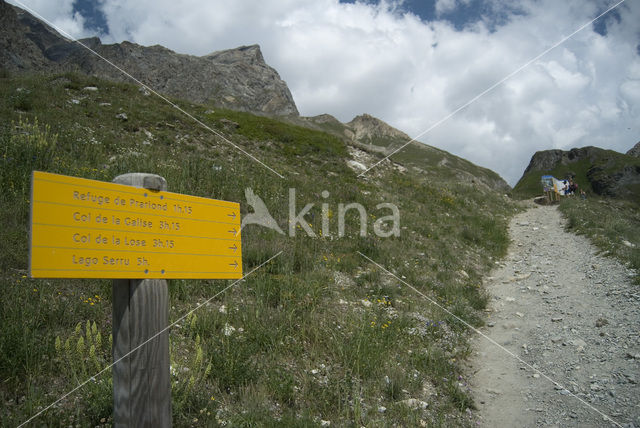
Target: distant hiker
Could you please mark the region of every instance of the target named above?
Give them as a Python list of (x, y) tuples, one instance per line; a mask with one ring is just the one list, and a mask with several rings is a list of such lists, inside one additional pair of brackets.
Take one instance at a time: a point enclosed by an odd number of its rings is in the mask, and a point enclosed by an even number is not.
[(571, 194), (576, 194), (578, 190), (578, 184), (575, 182), (571, 182), (570, 189)]
[(580, 196), (582, 200), (586, 200), (587, 196), (584, 190), (580, 190)]

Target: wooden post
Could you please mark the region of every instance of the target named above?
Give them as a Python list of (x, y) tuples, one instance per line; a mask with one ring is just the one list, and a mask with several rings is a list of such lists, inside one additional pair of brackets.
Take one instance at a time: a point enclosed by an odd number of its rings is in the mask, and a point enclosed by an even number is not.
[[(113, 366), (114, 427), (149, 427), (168, 428), (172, 426), (169, 346), (169, 331), (164, 332), (145, 345), (134, 351), (141, 344), (169, 325), (169, 302), (167, 281), (155, 279), (119, 279), (112, 282), (113, 310), (113, 357), (115, 362), (133, 350), (131, 354)], [(117, 176), (112, 182), (148, 189), (152, 191), (167, 190), (167, 182), (163, 177), (153, 174), (132, 173)]]

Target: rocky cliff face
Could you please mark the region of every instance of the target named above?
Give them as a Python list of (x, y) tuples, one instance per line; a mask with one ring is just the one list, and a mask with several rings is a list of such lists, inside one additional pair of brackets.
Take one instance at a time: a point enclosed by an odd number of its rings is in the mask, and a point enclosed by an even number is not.
[(636, 201), (640, 200), (640, 164), (633, 165), (629, 164), (613, 170), (604, 165), (594, 165), (587, 173), (587, 177), (590, 181), (594, 192), (605, 196), (616, 197), (630, 197)]
[(558, 150), (548, 150), (536, 152), (532, 158), (524, 173), (525, 174), (532, 171), (540, 171), (551, 170), (560, 165), (568, 165), (584, 159), (588, 159), (592, 163), (601, 155), (602, 149), (590, 146), (582, 148), (575, 148), (568, 151)]
[[(178, 54), (161, 46), (146, 47), (127, 42), (111, 45), (104, 45), (96, 38), (82, 41), (97, 52), (152, 88), (162, 93), (200, 103), (208, 103), (237, 110), (278, 115), (299, 115), (288, 87), (275, 70), (266, 64), (258, 45), (246, 46), (235, 49), (213, 53), (202, 57)], [(101, 77), (118, 80), (128, 80), (122, 73), (77, 44), (54, 45), (46, 53), (65, 67), (71, 69), (78, 67), (80, 71)]]
[[(44, 43), (50, 39), (51, 30), (45, 25), (41, 23), (39, 28), (35, 25), (37, 20), (27, 13), (0, 0), (0, 66), (10, 71), (39, 71), (51, 68), (51, 63), (44, 55)], [(19, 15), (24, 18), (24, 22), (19, 19)], [(59, 34), (55, 39), (60, 40)]]
[[(161, 46), (147, 47), (128, 42), (104, 46), (97, 37), (80, 41), (145, 84), (162, 93), (200, 103), (207, 103), (237, 110), (276, 115), (299, 115), (290, 91), (275, 69), (266, 64), (258, 45), (248, 46), (212, 53), (201, 57), (179, 54)], [(0, 42), (2, 66), (9, 71), (77, 71), (119, 81), (131, 81), (127, 76), (77, 43), (67, 40), (52, 29), (26, 12), (0, 1)]]

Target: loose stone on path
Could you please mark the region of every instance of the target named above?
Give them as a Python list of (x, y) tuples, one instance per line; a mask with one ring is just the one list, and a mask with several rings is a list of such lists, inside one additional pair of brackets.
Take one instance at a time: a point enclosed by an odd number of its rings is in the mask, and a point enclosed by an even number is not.
[(556, 207), (534, 206), (512, 219), (510, 230), (513, 243), (505, 260), (496, 263), (496, 269), (484, 282), (492, 298), (487, 312), (491, 316), (482, 332), (522, 360), (518, 360), (480, 335), (474, 341), (475, 350), (471, 370), (471, 386), (477, 408), (477, 421), (484, 427), (533, 427), (544, 426), (581, 427), (609, 427), (617, 426), (605, 417), (610, 417), (622, 426), (640, 428), (640, 387), (637, 380), (640, 376), (640, 298), (636, 287), (631, 282), (633, 273), (615, 260), (601, 256), (586, 238), (565, 232), (565, 221)]

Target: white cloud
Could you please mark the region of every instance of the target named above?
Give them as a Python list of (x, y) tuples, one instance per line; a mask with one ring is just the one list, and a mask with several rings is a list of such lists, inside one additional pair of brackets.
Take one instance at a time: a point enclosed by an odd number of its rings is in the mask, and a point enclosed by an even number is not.
[(471, 2), (471, 0), (436, 0), (434, 8), (436, 12), (436, 15), (441, 16), (445, 14), (449, 14), (453, 12), (462, 5), (469, 5)]
[[(576, 0), (521, 0), (514, 2), (487, 0), (487, 11), (519, 10), (523, 13), (507, 15), (504, 23), (490, 30), (484, 19), (459, 31), (446, 21), (423, 22), (414, 15), (397, 13), (397, 2), (340, 4), (337, 0), (248, 0), (239, 2), (186, 0), (178, 3), (173, 0), (103, 0), (110, 31), (106, 41), (130, 40), (145, 45), (161, 44), (182, 53), (201, 54), (259, 42), (268, 63), (276, 68), (290, 88), (302, 115), (329, 113), (346, 122), (359, 113), (371, 113), (414, 137), (588, 21), (611, 2)], [(536, 150), (596, 145), (624, 152), (640, 139), (640, 58), (637, 54), (640, 29), (640, 2), (626, 1), (619, 9), (619, 20), (607, 18), (607, 36), (601, 36), (588, 27), (420, 139), (495, 170), (514, 185)], [(77, 33), (83, 33), (81, 17), (71, 17), (71, 1), (29, 0), (34, 8)], [(453, 12), (468, 0), (440, 0), (436, 3), (437, 13)]]
[(437, 0), (435, 4), (436, 15), (440, 15), (453, 11), (456, 7), (456, 0)]

